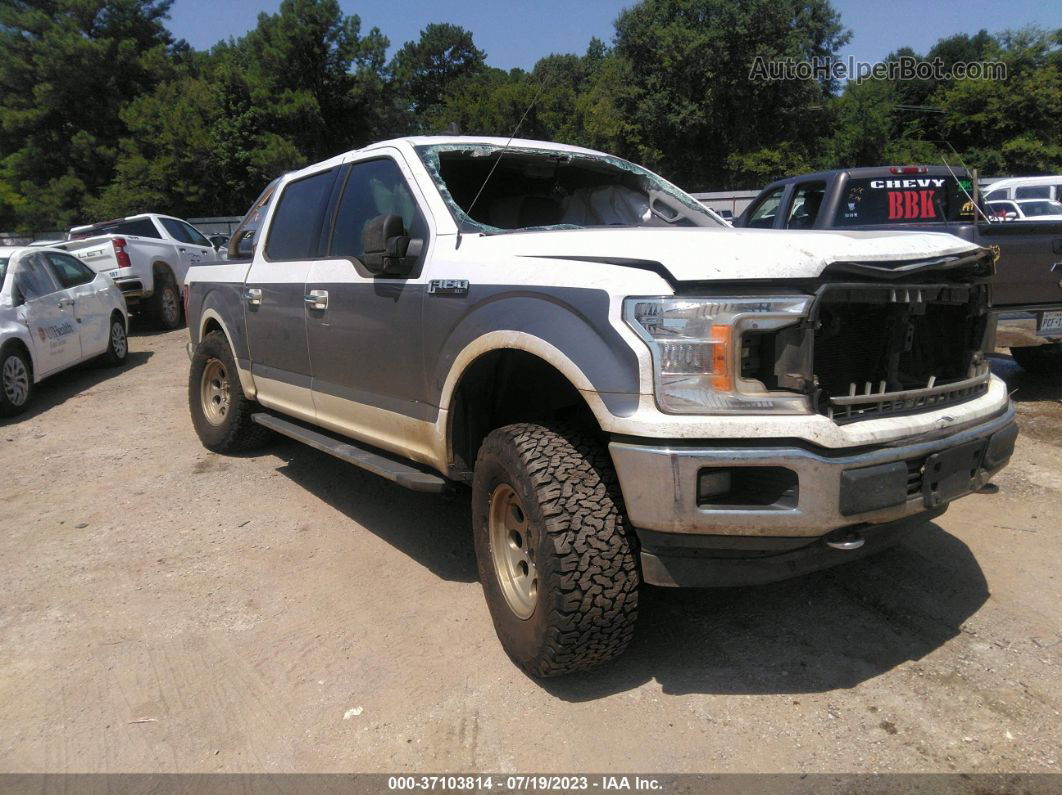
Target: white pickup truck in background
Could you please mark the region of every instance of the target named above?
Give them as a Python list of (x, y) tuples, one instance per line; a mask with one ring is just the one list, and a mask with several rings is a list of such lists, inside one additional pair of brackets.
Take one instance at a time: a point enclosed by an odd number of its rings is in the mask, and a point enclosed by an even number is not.
[(180, 291), (189, 267), (218, 261), (222, 257), (207, 238), (190, 224), (178, 218), (156, 214), (142, 214), (134, 216), (71, 228), (68, 241), (55, 245), (70, 252), (95, 271), (108, 274), (122, 291), (130, 308), (145, 312), (151, 320), (164, 329), (177, 329), (183, 321)]

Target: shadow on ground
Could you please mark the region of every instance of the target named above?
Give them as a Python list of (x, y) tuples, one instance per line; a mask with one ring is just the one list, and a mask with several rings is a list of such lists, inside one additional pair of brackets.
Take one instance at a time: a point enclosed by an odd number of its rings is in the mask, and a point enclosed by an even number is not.
[(476, 582), (477, 576), (471, 529), (471, 515), (467, 491), (452, 498), (414, 492), (294, 441), (282, 440), (268, 450), (286, 460), (278, 471), (422, 565), (444, 580), (462, 582)]
[[(593, 672), (539, 682), (545, 690), (566, 701), (587, 701), (625, 691), (655, 678), (667, 693), (796, 694), (847, 688), (880, 675), (906, 661), (922, 658), (958, 634), (961, 626), (988, 598), (987, 582), (971, 552), (963, 543), (931, 522), (915, 531), (903, 544), (871, 558), (787, 582), (760, 587), (698, 590), (644, 588), (636, 638), (628, 652), (614, 663)], [(476, 572), (467, 493), (450, 500), (408, 491), (309, 448), (285, 441), (270, 450), (287, 461), (277, 470), (445, 580), (475, 582)]]
[(125, 364), (118, 367), (108, 367), (96, 361), (90, 361), (59, 372), (46, 378), (34, 386), (29, 406), (23, 413), (9, 418), (0, 419), (0, 427), (15, 424), (37, 416), (105, 381), (119, 377), (130, 370), (146, 363), (154, 353), (150, 351), (129, 352)]
[(1024, 371), (1009, 355), (996, 353), (989, 357), (992, 372), (1004, 380), (1017, 407), (1019, 427), (1022, 434), (1058, 446), (1062, 447), (1062, 372), (1054, 377), (1037, 376)]

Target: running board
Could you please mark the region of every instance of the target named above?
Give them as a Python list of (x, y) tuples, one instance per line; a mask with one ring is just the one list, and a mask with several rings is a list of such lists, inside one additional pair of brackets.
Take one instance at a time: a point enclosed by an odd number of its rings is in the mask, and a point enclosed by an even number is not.
[(414, 491), (440, 493), (447, 490), (448, 481), (439, 475), (359, 446), (302, 425), (267, 413), (260, 412), (252, 415), (252, 420), (256, 423), (398, 484)]

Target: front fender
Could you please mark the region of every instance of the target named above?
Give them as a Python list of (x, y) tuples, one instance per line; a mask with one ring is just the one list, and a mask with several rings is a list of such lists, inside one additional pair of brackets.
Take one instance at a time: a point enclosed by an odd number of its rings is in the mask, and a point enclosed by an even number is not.
[(615, 416), (629, 416), (638, 409), (640, 376), (638, 356), (612, 323), (609, 294), (605, 290), (564, 287), (520, 288), (473, 285), (466, 300), (430, 295), (426, 298), (424, 335), (430, 397), (445, 409), (463, 372), (476, 358), (491, 350), (510, 348), (534, 353), (565, 375), (574, 386), (585, 394), (596, 414), (601, 409)]

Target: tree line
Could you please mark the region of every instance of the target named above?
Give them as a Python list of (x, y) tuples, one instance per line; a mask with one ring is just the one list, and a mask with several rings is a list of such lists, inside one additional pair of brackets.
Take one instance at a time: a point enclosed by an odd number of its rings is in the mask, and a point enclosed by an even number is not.
[(336, 0), (283, 0), (277, 14), (262, 13), (251, 31), (201, 52), (174, 38), (165, 25), (172, 0), (0, 0), (0, 230), (47, 229), (150, 210), (185, 216), (241, 214), (273, 176), (385, 137), (453, 131), (508, 136), (526, 113), (519, 135), (599, 148), (642, 163), (689, 190), (756, 188), (771, 178), (821, 168), (961, 159), (986, 174), (1058, 173), (1062, 168), (1062, 30), (1029, 29), (942, 38), (925, 55), (901, 48), (888, 57), (915, 56), (944, 62), (997, 61), (1007, 65), (1006, 81), (936, 78), (903, 81), (872, 79), (842, 83), (829, 75), (782, 81), (749, 80), (754, 59), (810, 61), (835, 56), (851, 37), (829, 0), (643, 0), (618, 14), (611, 43), (592, 38), (583, 54), (547, 54), (529, 70), (492, 68), (469, 30), (447, 23), (428, 24), (416, 39), (395, 48), (380, 29), (364, 30), (358, 15), (344, 15)]

